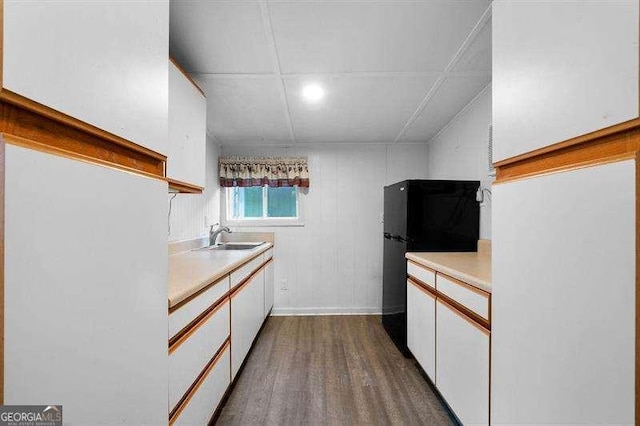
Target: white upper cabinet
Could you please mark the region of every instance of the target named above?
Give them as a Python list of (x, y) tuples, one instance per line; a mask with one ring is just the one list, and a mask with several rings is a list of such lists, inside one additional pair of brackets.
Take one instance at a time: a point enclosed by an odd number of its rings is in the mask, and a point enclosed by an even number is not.
[(169, 67), (169, 141), (167, 165), (167, 176), (179, 181), (203, 187), (205, 183), (206, 132), (206, 99), (200, 91), (171, 61)]
[(493, 3), (492, 25), (493, 29), (493, 103), (494, 161), (500, 161), (633, 119), (638, 117), (639, 6), (637, 0), (593, 1), (527, 1), (497, 0)]
[(35, 1), (4, 0), (3, 83), (4, 88), (159, 153), (166, 154), (167, 148), (168, 72), (169, 0), (157, 0), (146, 2), (119, 2), (106, 0), (86, 2), (57, 0)]

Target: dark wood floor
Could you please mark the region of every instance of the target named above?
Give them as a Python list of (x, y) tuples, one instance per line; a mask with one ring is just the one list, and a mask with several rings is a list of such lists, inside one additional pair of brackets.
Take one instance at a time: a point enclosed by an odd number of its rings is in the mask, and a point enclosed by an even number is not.
[(217, 425), (250, 425), (257, 424), (280, 425), (307, 425), (322, 424), (345, 425), (366, 424), (447, 425), (451, 423), (445, 410), (411, 360), (406, 359), (401, 355), (383, 330), (378, 316), (310, 316), (306, 317), (270, 317), (257, 341), (244, 369), (218, 419)]

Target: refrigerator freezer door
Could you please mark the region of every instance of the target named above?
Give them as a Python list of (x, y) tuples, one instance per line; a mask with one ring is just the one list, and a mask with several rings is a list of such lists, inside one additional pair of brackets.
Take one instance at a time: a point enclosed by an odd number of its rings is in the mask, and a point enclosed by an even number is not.
[(406, 346), (406, 261), (405, 256), (407, 243), (391, 238), (385, 238), (384, 243), (383, 276), (383, 309), (382, 322), (389, 335), (397, 346), (403, 353), (408, 354)]
[(388, 186), (384, 188), (384, 232), (397, 236), (406, 237), (407, 219), (407, 208), (408, 186), (406, 182), (400, 182), (400, 183)]

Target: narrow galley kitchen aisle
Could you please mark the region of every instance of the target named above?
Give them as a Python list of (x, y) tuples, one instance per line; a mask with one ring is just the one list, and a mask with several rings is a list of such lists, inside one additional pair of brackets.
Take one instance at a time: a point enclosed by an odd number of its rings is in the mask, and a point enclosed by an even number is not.
[(448, 414), (412, 361), (402, 356), (385, 333), (378, 316), (279, 316), (268, 319), (231, 394), (217, 420), (217, 425), (282, 424), (312, 425), (317, 424), (412, 424), (453, 425)]

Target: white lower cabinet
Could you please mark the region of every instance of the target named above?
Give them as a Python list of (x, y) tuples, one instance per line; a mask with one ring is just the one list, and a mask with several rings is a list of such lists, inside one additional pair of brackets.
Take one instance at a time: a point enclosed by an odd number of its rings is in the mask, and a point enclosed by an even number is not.
[(436, 386), (449, 405), (464, 425), (487, 425), (489, 421), (489, 365), (490, 342), (489, 333), (480, 326), (474, 324), (460, 313), (438, 299), (437, 303), (436, 344)]
[(208, 424), (208, 423), (230, 384), (230, 349), (228, 345), (221, 354), (216, 363), (203, 380), (197, 390), (184, 409), (178, 416), (173, 425), (183, 425), (200, 426)]
[(414, 357), (432, 381), (435, 383), (436, 379), (436, 364), (435, 360), (436, 350), (436, 303), (435, 296), (425, 290), (421, 289), (418, 284), (407, 281), (407, 345)]
[(264, 269), (261, 269), (249, 279), (248, 283), (241, 285), (244, 286), (231, 296), (231, 377), (234, 378), (246, 356), (260, 328), (264, 318)]
[(274, 265), (273, 260), (265, 266), (264, 291), (264, 317), (266, 318), (273, 306), (274, 302)]
[(170, 353), (169, 360), (169, 407), (173, 409), (211, 359), (216, 352), (222, 345), (229, 335), (229, 322), (230, 314), (228, 299), (211, 314), (202, 320), (195, 331), (174, 350)]

